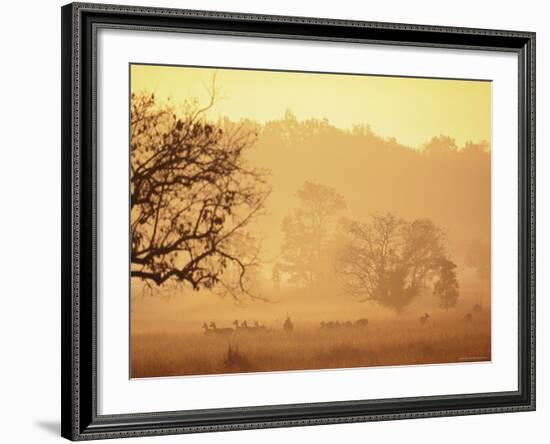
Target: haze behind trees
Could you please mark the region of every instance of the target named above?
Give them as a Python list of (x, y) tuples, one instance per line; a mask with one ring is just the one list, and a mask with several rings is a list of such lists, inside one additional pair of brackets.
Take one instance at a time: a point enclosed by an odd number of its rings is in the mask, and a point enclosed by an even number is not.
[[(313, 323), (331, 318), (393, 316), (397, 313), (411, 317), (422, 311), (444, 310), (474, 304), (490, 307), (491, 159), (489, 144), (483, 141), (469, 142), (459, 148), (451, 136), (436, 134), (421, 147), (407, 147), (392, 139), (378, 137), (367, 124), (353, 126), (351, 130), (337, 128), (326, 119), (299, 120), (289, 109), (282, 118), (262, 123), (250, 119), (233, 122), (230, 116), (208, 122), (214, 127), (225, 128), (238, 127), (252, 137), (239, 155), (239, 167), (245, 172), (254, 172), (254, 181), (262, 182), (247, 208), (255, 214), (238, 235), (252, 241), (249, 247), (254, 251), (247, 274), (247, 293), (276, 303), (253, 302), (243, 294), (237, 297), (242, 304), (215, 291), (216, 281), (210, 276), (211, 285), (191, 291), (193, 285), (165, 286), (155, 293), (167, 295), (168, 299), (159, 304), (159, 298), (134, 298), (135, 319), (163, 319), (191, 325), (205, 318), (223, 320), (258, 318), (265, 322), (283, 318), (287, 312), (301, 320)], [(343, 262), (349, 242), (350, 227), (367, 227), (378, 218), (395, 218), (402, 229), (422, 222), (431, 228), (434, 249), (446, 252), (438, 256), (439, 264), (428, 267), (425, 281), (417, 293), (409, 288), (410, 300), (396, 304), (386, 303), (355, 295), (349, 280), (342, 278)], [(316, 219), (308, 221), (316, 229), (304, 231), (304, 224), (313, 209), (317, 210)], [(133, 294), (144, 295), (142, 282), (132, 279)], [(313, 208), (317, 197), (327, 203), (326, 208)], [(359, 246), (357, 237), (350, 244)], [(210, 213), (211, 223), (216, 218)]]

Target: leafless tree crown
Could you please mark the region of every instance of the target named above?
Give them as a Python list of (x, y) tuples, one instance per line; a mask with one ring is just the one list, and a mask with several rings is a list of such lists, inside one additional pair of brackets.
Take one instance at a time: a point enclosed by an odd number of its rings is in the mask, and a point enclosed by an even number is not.
[(195, 102), (187, 102), (179, 112), (172, 105), (159, 105), (152, 94), (131, 94), (131, 276), (159, 286), (168, 281), (186, 283), (196, 290), (203, 288), (228, 290), (235, 298), (248, 292), (246, 274), (256, 264), (257, 249), (255, 241), (245, 228), (261, 211), (268, 193), (263, 172), (248, 166), (244, 158), (245, 151), (253, 145), (257, 136), (254, 130), (225, 121), (214, 123), (207, 118), (207, 112), (216, 102), (214, 89), (210, 102), (202, 108)]
[(446, 258), (443, 233), (432, 221), (424, 219), (407, 222), (390, 213), (385, 215), (374, 215), (368, 223), (346, 220), (342, 222), (348, 241), (338, 257), (338, 272), (346, 289), (362, 302), (371, 301), (398, 312), (411, 303), (428, 283), (434, 283), (434, 294), (439, 297), (441, 307), (448, 308), (455, 305), (458, 297), (458, 283), (456, 279), (455, 264)]

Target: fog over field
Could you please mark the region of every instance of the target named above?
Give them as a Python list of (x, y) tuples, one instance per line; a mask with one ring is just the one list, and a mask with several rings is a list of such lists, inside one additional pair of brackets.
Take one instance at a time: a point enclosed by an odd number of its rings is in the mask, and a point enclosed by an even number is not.
[[(238, 81), (238, 71), (204, 69), (152, 67), (142, 70), (139, 65), (132, 68), (131, 133), (132, 176), (131, 181), (131, 377), (148, 377), (484, 361), (491, 360), (491, 195), (490, 82), (393, 78), (377, 84), (379, 77), (353, 76), (358, 96), (372, 94), (364, 106), (379, 111), (373, 120), (386, 122), (383, 133), (393, 129), (394, 136), (380, 136), (367, 120), (340, 122), (351, 118), (345, 104), (355, 100), (351, 92), (317, 89), (326, 96), (325, 114), (299, 105), (300, 86), (308, 83), (308, 74), (279, 73), (277, 102), (266, 84), (257, 79), (257, 109), (289, 103), (277, 116), (240, 104), (237, 92), (248, 84)], [(407, 96), (403, 108), (394, 90), (418, 91)], [(410, 113), (410, 100), (418, 100), (418, 117)], [(423, 136), (423, 143), (405, 146), (400, 138), (408, 141)], [(164, 89), (157, 92), (155, 78), (164, 78)], [(336, 85), (346, 81), (346, 75), (329, 81)], [(185, 84), (185, 95), (176, 87)], [(305, 86), (303, 100), (310, 100)], [(422, 122), (423, 113), (431, 118)]]

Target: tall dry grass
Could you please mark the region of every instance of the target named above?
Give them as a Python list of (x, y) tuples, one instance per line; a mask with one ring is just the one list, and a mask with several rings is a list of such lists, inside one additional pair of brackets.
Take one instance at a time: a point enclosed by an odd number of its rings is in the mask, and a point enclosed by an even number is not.
[(327, 330), (313, 325), (295, 325), (294, 333), (287, 333), (277, 326), (263, 333), (236, 332), (226, 337), (203, 334), (198, 324), (196, 331), (168, 332), (135, 332), (131, 338), (131, 374), (133, 378), (295, 370), (445, 363), (473, 361), (486, 361), (491, 359), (490, 317), (488, 313), (478, 313), (470, 320), (449, 317), (432, 318), (423, 325), (416, 319), (371, 321), (366, 328), (352, 327)]

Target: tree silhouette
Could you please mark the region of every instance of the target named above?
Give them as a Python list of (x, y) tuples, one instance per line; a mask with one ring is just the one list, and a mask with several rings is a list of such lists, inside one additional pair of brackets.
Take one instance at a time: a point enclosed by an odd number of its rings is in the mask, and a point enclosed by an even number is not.
[(342, 226), (348, 242), (342, 249), (338, 257), (337, 273), (340, 275), (345, 288), (361, 302), (370, 301), (399, 312), (413, 301), (428, 283), (434, 283), (434, 294), (439, 298), (443, 307), (449, 308), (455, 305), (458, 297), (458, 284), (456, 280), (455, 265), (445, 257), (443, 233), (429, 220), (423, 219), (407, 222), (391, 214), (373, 215), (369, 224), (348, 220), (342, 220)]
[(203, 108), (195, 101), (186, 102), (178, 113), (173, 106), (156, 104), (154, 95), (131, 94), (131, 276), (159, 286), (169, 281), (189, 284), (194, 289), (219, 289), (230, 293), (237, 299), (243, 294), (251, 294), (247, 285), (246, 271), (256, 264), (257, 249), (255, 240), (244, 229), (260, 213), (268, 193), (263, 177), (263, 172), (249, 167), (244, 160), (244, 152), (255, 143), (256, 134), (253, 130), (226, 122), (215, 124), (207, 120), (206, 113), (215, 104), (215, 91), (213, 87), (210, 102)]
[(334, 227), (334, 217), (336, 213), (346, 207), (345, 201), (335, 190), (320, 184), (308, 181), (303, 184), (302, 188), (297, 191), (296, 195), (300, 201), (301, 207), (295, 209), (284, 219), (283, 224), (284, 241), (281, 250), (281, 256), (273, 271), (273, 277), (276, 284), (281, 278), (283, 274), (289, 282), (300, 285), (309, 285), (318, 283), (323, 272), (323, 262), (326, 257), (325, 253)]
[(438, 274), (439, 278), (434, 284), (433, 294), (440, 300), (440, 307), (447, 310), (455, 306), (459, 296), (459, 287), (455, 272), (456, 266), (453, 262), (443, 257), (436, 263), (436, 273)]
[(440, 135), (441, 136), (434, 137), (427, 143), (423, 147), (423, 154), (428, 155), (434, 157), (442, 157), (446, 156), (450, 154), (457, 153), (458, 149), (455, 140), (448, 136)]

